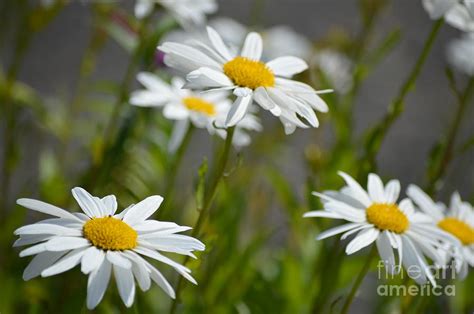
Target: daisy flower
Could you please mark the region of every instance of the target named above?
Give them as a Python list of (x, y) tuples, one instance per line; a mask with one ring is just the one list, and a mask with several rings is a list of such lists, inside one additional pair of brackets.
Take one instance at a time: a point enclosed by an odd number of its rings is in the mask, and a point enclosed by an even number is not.
[(460, 30), (467, 32), (474, 32), (474, 0), (461, 0), (446, 13), (445, 18), (446, 22), (452, 26)]
[(92, 310), (99, 304), (103, 297), (113, 272), (120, 296), (127, 308), (133, 304), (135, 293), (135, 280), (143, 291), (149, 290), (152, 281), (159, 285), (170, 297), (175, 298), (174, 290), (162, 274), (149, 262), (144, 257), (150, 258), (169, 265), (188, 280), (196, 284), (188, 269), (162, 254), (158, 251), (177, 253), (194, 257), (193, 250), (204, 251), (205, 245), (194, 238), (176, 233), (192, 229), (169, 222), (164, 222), (148, 219), (158, 208), (163, 200), (162, 196), (151, 196), (116, 215), (117, 205), (115, 196), (111, 195), (101, 198), (92, 196), (82, 188), (73, 188), (72, 193), (83, 212), (72, 213), (50, 204), (32, 199), (19, 199), (16, 204), (55, 217), (22, 227), (13, 232), (20, 237), (13, 245), (16, 246), (33, 245), (20, 252), (20, 257), (36, 255), (23, 272), (23, 279), (28, 280), (38, 276), (47, 277), (67, 271), (81, 263), (81, 272), (88, 275), (87, 294), (87, 307)]
[(399, 180), (391, 180), (385, 187), (379, 176), (371, 173), (368, 178), (368, 191), (364, 190), (353, 178), (344, 173), (340, 172), (347, 185), (338, 192), (312, 193), (322, 199), (325, 209), (306, 213), (303, 217), (322, 217), (345, 220), (350, 222), (325, 231), (318, 235), (317, 239), (320, 240), (343, 233), (341, 240), (351, 235), (356, 234), (346, 247), (346, 254), (350, 255), (375, 242), (378, 252), (389, 273), (397, 273), (401, 268), (396, 266), (394, 250), (398, 251), (399, 263), (405, 267), (409, 276), (413, 278), (418, 284), (425, 284), (428, 280), (435, 286), (435, 279), (424, 256), (425, 255), (438, 262), (442, 259), (436, 250), (446, 242), (457, 243), (457, 239), (433, 225), (429, 217), (416, 211), (410, 199), (404, 199), (398, 202), (400, 187)]
[(216, 0), (136, 0), (135, 9), (135, 14), (137, 18), (143, 18), (151, 13), (155, 4), (158, 4), (162, 6), (175, 17), (178, 22), (183, 26), (188, 27), (192, 25), (204, 25), (206, 21), (206, 15), (216, 12), (218, 6)]
[(457, 39), (451, 42), (449, 46), (448, 45), (447, 55), (449, 63), (453, 66), (459, 71), (463, 72), (470, 76), (474, 76), (474, 33), (464, 35), (461, 39)]
[(232, 54), (224, 43), (220, 35), (213, 28), (207, 27), (210, 46), (202, 42), (195, 42), (194, 45), (166, 42), (157, 48), (165, 53), (165, 64), (188, 74), (186, 88), (210, 90), (232, 90), (237, 98), (231, 108), (225, 122), (226, 127), (234, 126), (244, 118), (249, 108), (254, 101), (280, 119), (284, 125), (287, 134), (292, 133), (298, 127), (305, 128), (318, 126), (319, 122), (313, 109), (323, 112), (328, 112), (328, 107), (313, 88), (306, 84), (289, 79), (291, 77), (307, 69), (307, 63), (300, 58), (288, 56), (278, 58), (266, 63), (261, 61), (263, 47), (261, 35), (253, 32), (247, 35), (242, 49), (239, 55)]
[(451, 9), (457, 4), (459, 0), (422, 0), (422, 3), (424, 8), (427, 12), (429, 15), (431, 19), (438, 19), (444, 16)]
[(460, 241), (460, 245), (455, 248), (454, 255), (446, 254), (445, 250), (439, 253), (445, 258), (445, 265), (453, 258), (455, 262), (456, 270), (461, 280), (465, 278), (468, 272), (468, 265), (474, 266), (474, 208), (468, 203), (462, 201), (460, 196), (457, 192), (452, 195), (449, 207), (449, 210), (443, 203), (436, 203), (423, 191), (417, 185), (410, 185), (406, 193), (424, 213), (431, 217), (436, 225), (441, 229), (451, 234)]
[[(223, 128), (224, 121), (231, 107), (232, 102), (228, 98), (228, 92), (224, 91), (211, 92), (207, 93), (198, 93), (183, 88), (185, 81), (178, 77), (174, 77), (169, 85), (154, 74), (145, 72), (137, 74), (137, 79), (146, 89), (133, 92), (130, 99), (131, 105), (146, 107), (163, 107), (163, 114), (167, 119), (176, 120), (169, 146), (170, 151), (175, 151), (182, 141), (191, 124), (198, 128), (205, 128), (212, 135), (216, 134), (225, 139), (227, 132)], [(259, 120), (252, 114), (248, 114), (245, 118), (240, 121), (236, 126), (233, 139), (233, 145), (237, 147), (245, 146), (250, 143), (250, 137), (246, 131), (261, 131), (261, 126)]]

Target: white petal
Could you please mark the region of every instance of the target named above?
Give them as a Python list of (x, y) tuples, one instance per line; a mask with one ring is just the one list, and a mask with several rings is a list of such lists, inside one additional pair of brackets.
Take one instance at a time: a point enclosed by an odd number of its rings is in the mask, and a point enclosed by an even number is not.
[(132, 270), (133, 274), (137, 281), (142, 291), (146, 291), (150, 288), (151, 284), (150, 274), (149, 274), (146, 263), (139, 255), (131, 251), (124, 251), (123, 254), (125, 254), (132, 262)]
[(115, 266), (113, 268), (119, 294), (126, 307), (130, 308), (133, 303), (135, 295), (135, 284), (133, 274), (131, 269), (127, 269)]
[(152, 9), (153, 11), (154, 2), (153, 2), (149, 0), (137, 0), (134, 8), (135, 16), (140, 19), (143, 18), (151, 13)]
[(116, 251), (107, 251), (106, 256), (107, 260), (114, 265), (125, 269), (131, 269), (132, 265), (132, 263), (128, 259), (123, 256), (121, 252), (120, 253)]
[(221, 65), (217, 62), (209, 57), (205, 54), (197, 49), (183, 44), (167, 42), (157, 48), (162, 51), (166, 54), (164, 59), (165, 63), (169, 66), (188, 73), (202, 67), (209, 67), (215, 69), (220, 69)]
[(263, 46), (262, 48), (262, 39), (261, 37), (258, 33), (252, 32), (247, 35), (247, 36), (245, 40), (244, 45), (242, 49), (241, 56), (244, 57), (254, 60), (258, 61), (261, 59)]
[(385, 196), (387, 203), (391, 203), (392, 204), (396, 202), (399, 196), (400, 191), (401, 187), (400, 186), (400, 182), (397, 180), (392, 180), (388, 182), (385, 188)]
[(109, 195), (101, 199), (107, 212), (106, 211), (106, 215), (114, 215), (117, 209), (117, 201), (115, 196), (113, 195)]
[[(255, 90), (254, 94), (254, 98), (257, 103), (264, 109), (266, 110), (270, 110), (275, 116), (277, 116), (281, 115), (281, 110), (276, 104), (270, 97), (264, 87), (260, 87)], [(277, 108), (277, 110), (273, 110), (273, 109)]]
[(136, 204), (128, 210), (123, 219), (123, 221), (131, 225), (145, 221), (149, 217), (157, 210), (163, 201), (163, 197), (156, 195), (147, 198)]
[(386, 269), (390, 274), (394, 274), (396, 272), (395, 263), (395, 259), (392, 247), (390, 241), (388, 237), (387, 231), (382, 231), (376, 241), (376, 245), (380, 256), (383, 262)]
[(81, 230), (69, 228), (57, 225), (51, 224), (30, 224), (32, 225), (27, 225), (19, 228), (14, 231), (14, 235), (35, 235), (35, 234), (43, 236), (44, 235), (52, 235), (75, 236), (81, 236), (82, 234)]
[(92, 195), (82, 188), (77, 187), (72, 189), (72, 193), (77, 202), (83, 211), (91, 218), (96, 217), (100, 217), (104, 216), (103, 205), (102, 203), (97, 201)]
[(364, 230), (359, 232), (357, 236), (348, 244), (345, 251), (348, 255), (352, 254), (369, 245), (373, 243), (377, 238), (379, 234), (379, 230), (378, 230), (374, 228), (369, 228), (371, 229)]
[(198, 69), (189, 73), (186, 77), (188, 83), (183, 87), (189, 89), (201, 89), (214, 88), (227, 87), (234, 86), (233, 82), (223, 73), (219, 71), (206, 67), (202, 67)]
[(296, 57), (288, 56), (286, 57), (280, 57), (271, 61), (266, 64), (273, 72), (276, 76), (290, 77), (294, 75), (302, 72), (309, 68), (307, 64), (304, 60)]
[(38, 200), (23, 198), (17, 200), (17, 204), (32, 210), (58, 217), (63, 218), (78, 220), (78, 218), (72, 214), (56, 206)]
[(102, 264), (105, 257), (105, 255), (104, 251), (96, 248), (97, 247), (92, 246), (85, 251), (81, 261), (81, 270), (84, 274), (88, 274), (94, 271), (99, 268)]
[(245, 97), (252, 94), (252, 89), (245, 87), (239, 87), (234, 90), (233, 94), (238, 97)]
[(369, 195), (373, 202), (380, 203), (386, 203), (387, 201), (385, 195), (384, 186), (382, 181), (378, 175), (371, 173), (368, 178), (368, 191)]
[(411, 184), (407, 190), (407, 194), (416, 204), (422, 211), (428, 215), (433, 215), (438, 220), (442, 219), (444, 216), (438, 205), (422, 190), (418, 186)]
[(13, 247), (25, 246), (28, 245), (35, 244), (41, 242), (46, 241), (52, 238), (54, 236), (50, 235), (39, 235), (33, 234), (35, 235), (23, 235), (18, 239), (14, 242)]
[(178, 120), (175, 124), (173, 128), (172, 134), (168, 146), (168, 151), (172, 153), (175, 153), (180, 146), (189, 128), (189, 121), (188, 119), (184, 119), (182, 120)]
[(175, 293), (172, 287), (163, 275), (155, 268), (151, 265), (152, 264), (147, 263), (148, 269), (150, 272), (151, 279), (163, 289), (171, 298), (175, 299)]
[(232, 56), (229, 51), (227, 47), (224, 43), (220, 35), (211, 27), (207, 27), (207, 30), (209, 38), (213, 46), (219, 53), (222, 57), (228, 61), (232, 59)]
[(45, 243), (45, 248), (49, 251), (62, 251), (76, 249), (92, 245), (90, 243), (87, 239), (80, 237), (56, 237), (52, 239)]
[(41, 272), (41, 277), (46, 277), (58, 274), (69, 270), (76, 266), (80, 262), (86, 248), (81, 248), (72, 251), (67, 254), (54, 264)]
[(306, 218), (311, 217), (319, 217), (328, 218), (341, 219), (342, 217), (338, 214), (336, 213), (323, 210), (319, 210), (317, 211), (313, 211), (307, 212), (302, 216)]
[(100, 302), (104, 295), (108, 285), (110, 279), (111, 271), (111, 265), (105, 258), (100, 267), (89, 275), (87, 289), (87, 308), (90, 310), (94, 309)]
[(242, 120), (247, 112), (248, 108), (252, 101), (252, 95), (249, 95), (245, 97), (238, 97), (237, 99), (232, 106), (227, 116), (225, 124), (227, 128), (228, 127), (235, 126), (238, 122)]
[(60, 257), (64, 255), (64, 252), (42, 252), (35, 256), (28, 265), (25, 269), (23, 273), (23, 280), (27, 281), (40, 275), (43, 270), (50, 266), (57, 261)]
[(339, 171), (338, 173), (345, 181), (348, 186), (352, 190), (353, 194), (352, 196), (365, 206), (368, 207), (372, 204), (372, 202), (369, 197), (367, 193), (352, 177), (347, 174), (343, 172)]
[(357, 227), (361, 226), (361, 224), (357, 223), (349, 223), (340, 226), (334, 227), (325, 231), (321, 232), (316, 238), (318, 240), (322, 240), (329, 237), (342, 233)]

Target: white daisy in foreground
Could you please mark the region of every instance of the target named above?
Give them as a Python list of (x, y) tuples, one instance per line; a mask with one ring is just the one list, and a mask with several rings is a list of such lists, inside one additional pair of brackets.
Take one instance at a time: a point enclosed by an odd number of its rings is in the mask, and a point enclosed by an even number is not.
[(474, 33), (470, 34), (466, 34), (460, 39), (456, 39), (451, 42), (448, 47), (447, 54), (448, 60), (450, 64), (454, 66), (457, 70), (466, 74), (470, 76), (474, 76)]
[(74, 188), (71, 192), (84, 213), (71, 213), (53, 205), (32, 199), (18, 199), (17, 204), (55, 217), (24, 226), (16, 230), (14, 234), (20, 236), (13, 246), (34, 245), (20, 252), (20, 257), (35, 255), (23, 274), (23, 279), (28, 280), (38, 276), (47, 277), (67, 271), (81, 263), (81, 272), (88, 275), (87, 296), (87, 307), (92, 310), (99, 304), (103, 297), (113, 272), (119, 293), (125, 305), (129, 307), (133, 304), (135, 295), (135, 280), (143, 291), (149, 290), (152, 281), (159, 285), (170, 297), (175, 298), (175, 293), (171, 286), (161, 273), (143, 257), (154, 259), (172, 267), (188, 280), (196, 284), (188, 269), (163, 255), (158, 251), (177, 253), (194, 257), (193, 250), (204, 251), (205, 245), (194, 238), (176, 233), (192, 229), (169, 222), (164, 222), (148, 219), (158, 208), (163, 200), (162, 196), (151, 196), (116, 215), (117, 204), (115, 196), (111, 195), (101, 198), (92, 196), (82, 188)]
[(422, 0), (422, 2), (423, 6), (429, 15), (431, 19), (438, 19), (442, 17), (460, 1), (458, 0)]
[(320, 240), (343, 233), (341, 240), (353, 234), (358, 233), (349, 243), (346, 248), (346, 254), (352, 254), (375, 242), (380, 256), (386, 267), (388, 272), (393, 273), (400, 271), (400, 267), (396, 267), (394, 249), (398, 251), (399, 262), (405, 267), (409, 276), (421, 285), (429, 281), (435, 286), (435, 279), (425, 259), (424, 254), (439, 263), (442, 259), (437, 250), (446, 243), (458, 244), (457, 239), (436, 227), (426, 215), (415, 211), (413, 204), (408, 198), (397, 202), (400, 190), (400, 184), (398, 180), (391, 180), (385, 187), (378, 175), (370, 174), (368, 178), (368, 193), (353, 178), (344, 173), (340, 172), (347, 185), (338, 192), (327, 192), (323, 194), (315, 192), (312, 193), (321, 198), (324, 204), (324, 210), (307, 212), (303, 217), (322, 217), (345, 220), (350, 222), (325, 231), (318, 235), (317, 239)]
[[(145, 72), (137, 74), (138, 80), (146, 89), (133, 92), (130, 99), (130, 103), (135, 106), (152, 107), (163, 107), (163, 114), (166, 118), (177, 121), (175, 125), (169, 146), (170, 151), (175, 151), (182, 141), (191, 123), (198, 128), (206, 128), (211, 135), (216, 134), (225, 139), (227, 132), (223, 128), (224, 121), (231, 107), (232, 102), (228, 98), (228, 92), (224, 91), (220, 91), (205, 93), (194, 92), (183, 88), (185, 81), (177, 77), (173, 78), (171, 84), (167, 83), (154, 74)], [(234, 146), (240, 147), (250, 144), (250, 137), (246, 131), (261, 131), (261, 126), (258, 119), (252, 114), (247, 114), (236, 126), (233, 139)]]
[(468, 203), (462, 201), (458, 193), (454, 193), (451, 198), (449, 209), (442, 203), (436, 203), (424, 192), (418, 186), (410, 185), (406, 193), (422, 211), (432, 218), (435, 224), (441, 229), (451, 234), (459, 240), (461, 245), (456, 247), (453, 256), (441, 251), (440, 253), (445, 259), (444, 263), (448, 263), (453, 257), (455, 262), (456, 271), (459, 275), (460, 279), (464, 279), (468, 272), (468, 265), (474, 267), (474, 208)]
[(156, 3), (162, 6), (175, 17), (178, 22), (185, 27), (193, 25), (204, 25), (206, 21), (206, 15), (216, 12), (218, 7), (216, 0), (136, 0), (135, 9), (135, 17), (142, 18), (149, 15), (152, 11)]
[(186, 73), (188, 82), (186, 88), (210, 90), (232, 90), (237, 99), (232, 106), (225, 123), (227, 127), (234, 126), (244, 118), (250, 106), (254, 101), (280, 119), (283, 123), (287, 133), (292, 133), (296, 127), (306, 128), (310, 126), (317, 127), (319, 122), (313, 109), (323, 112), (328, 112), (328, 107), (313, 88), (306, 84), (288, 79), (294, 75), (308, 69), (306, 62), (299, 58), (290, 56), (277, 58), (267, 63), (260, 61), (263, 48), (261, 35), (254, 33), (248, 34), (240, 54), (236, 56), (230, 52), (220, 36), (214, 29), (207, 27), (211, 47), (201, 42), (195, 42), (194, 45), (167, 42), (157, 48), (165, 53), (165, 63), (170, 66)]

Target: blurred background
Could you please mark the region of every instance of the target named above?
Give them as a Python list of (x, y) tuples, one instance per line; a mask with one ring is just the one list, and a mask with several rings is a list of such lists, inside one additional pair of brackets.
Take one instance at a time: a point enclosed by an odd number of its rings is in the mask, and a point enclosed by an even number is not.
[[(78, 184), (90, 187), (99, 194), (117, 194), (121, 208), (150, 194), (165, 194), (170, 184), (175, 191), (164, 220), (177, 219), (177, 223), (192, 225), (195, 218), (194, 197), (198, 169), (206, 155), (212, 165), (214, 151), (223, 143), (218, 139), (211, 139), (205, 130), (194, 134), (179, 167), (174, 168), (165, 146), (171, 129), (171, 123), (163, 119), (158, 111), (148, 110), (129, 112), (128, 93), (140, 87), (134, 76), (141, 69), (163, 71), (153, 57), (130, 68), (129, 64), (135, 57), (126, 39), (136, 37), (138, 22), (133, 17), (133, 1), (96, 2), (92, 1), (75, 1), (47, 6), (40, 2), (3, 0), (0, 5), (0, 52), (3, 100), (15, 103), (13, 132), (9, 135), (14, 144), (10, 147), (6, 136), (0, 136), (0, 156), (2, 183), (1, 219), (3, 224), (1, 261), (3, 289), (0, 305), (0, 313), (46, 312), (63, 312), (69, 307), (81, 310), (85, 294), (85, 282), (77, 270), (60, 279), (36, 279), (28, 285), (21, 282), (21, 273), (27, 261), (17, 257), (17, 251), (10, 248), (13, 238), (10, 232), (25, 222), (37, 219), (13, 204), (18, 197), (38, 198), (61, 206), (71, 206), (70, 189)], [(323, 125), (318, 129), (300, 129), (290, 136), (285, 136), (282, 127), (269, 116), (262, 113), (264, 132), (252, 134), (253, 143), (234, 157), (235, 168), (213, 207), (228, 214), (214, 213), (205, 238), (211, 249), (216, 244), (217, 249), (203, 259), (206, 271), (200, 274), (198, 264), (192, 265), (201, 286), (186, 287), (184, 297), (188, 312), (200, 312), (215, 305), (216, 312), (263, 313), (280, 308), (284, 312), (315, 312), (317, 307), (303, 295), (308, 287), (308, 299), (322, 290), (324, 281), (311, 280), (315, 263), (326, 264), (314, 260), (324, 248), (314, 242), (314, 235), (324, 226), (305, 220), (300, 226), (301, 214), (315, 205), (308, 198), (308, 190), (334, 188), (342, 185), (335, 172), (340, 169), (354, 174), (359, 166), (356, 158), (364, 149), (364, 134), (383, 117), (417, 59), (433, 24), (419, 1), (407, 0), (386, 1), (368, 0), (219, 0), (219, 11), (214, 16), (227, 17), (261, 30), (278, 25), (287, 25), (313, 43), (315, 53), (329, 48), (344, 53), (362, 74), (355, 93), (338, 92), (326, 98), (331, 111), (341, 103), (350, 102), (352, 127), (347, 134), (332, 124), (332, 113), (319, 115)], [(449, 42), (461, 34), (455, 29), (443, 25), (413, 90), (406, 99), (404, 112), (389, 130), (376, 157), (378, 173), (383, 177), (400, 179), (403, 188), (412, 182), (421, 185), (430, 184), (430, 166), (452, 123), (458, 103), (446, 74), (447, 65), (446, 50)], [(457, 189), (466, 200), (474, 200), (474, 150), (468, 147), (451, 156), (442, 177), (431, 183), (440, 200), (445, 201)], [(129, 126), (131, 135), (122, 144), (123, 155), (111, 161), (100, 155), (108, 148), (101, 138), (117, 103), (123, 103), (112, 124), (117, 135)], [(463, 148), (474, 136), (474, 106), (468, 106), (454, 146)], [(142, 311), (167, 308), (168, 301), (157, 290), (149, 296), (141, 296)], [(250, 270), (236, 275), (240, 268), (233, 264), (220, 270), (211, 281), (213, 269), (229, 254), (229, 250), (235, 250), (232, 257)], [(156, 35), (149, 43), (151, 48), (161, 39), (152, 30), (166, 27), (169, 16), (159, 11), (149, 26), (150, 34)], [(356, 259), (353, 265), (343, 265), (337, 290), (341, 293), (351, 278), (351, 271), (361, 264)], [(77, 277), (82, 281), (70, 284), (60, 305), (55, 304), (57, 290), (63, 289), (67, 279)], [(380, 50), (384, 42), (387, 46), (374, 66), (361, 67), (371, 54)], [(122, 311), (114, 302), (116, 295), (111, 295), (99, 312)], [(333, 88), (317, 75), (317, 79), (307, 78), (318, 89)], [(0, 131), (4, 135), (8, 127), (6, 113), (1, 110)], [(343, 144), (340, 154), (351, 152), (349, 158), (333, 155), (335, 142)], [(468, 78), (451, 69), (460, 87)], [(359, 309), (377, 309), (378, 303), (373, 300)], [(97, 165), (111, 164), (110, 169), (97, 174)], [(342, 133), (351, 143), (339, 140)], [(201, 299), (192, 294), (202, 290)], [(298, 278), (305, 278), (304, 285), (297, 282)], [(360, 50), (362, 57), (351, 52)], [(317, 64), (312, 68), (319, 72)]]

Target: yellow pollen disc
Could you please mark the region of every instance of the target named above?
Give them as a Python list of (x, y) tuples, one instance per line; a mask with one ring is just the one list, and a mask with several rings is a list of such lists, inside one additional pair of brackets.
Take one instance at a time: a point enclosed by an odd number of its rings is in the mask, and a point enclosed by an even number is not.
[(469, 245), (474, 244), (474, 228), (473, 228), (464, 222), (458, 219), (454, 218), (445, 218), (438, 223), (438, 227), (451, 234), (458, 238), (464, 245)]
[(237, 57), (226, 63), (223, 68), (224, 72), (237, 86), (251, 88), (253, 91), (259, 87), (273, 87), (275, 84), (275, 77), (273, 73), (263, 62), (251, 60), (244, 57)]
[(188, 97), (183, 99), (183, 102), (186, 107), (190, 110), (209, 116), (215, 116), (216, 112), (214, 104), (213, 104), (202, 99), (197, 97)]
[(373, 225), (380, 230), (386, 230), (400, 234), (404, 233), (408, 229), (409, 225), (408, 217), (404, 214), (396, 204), (375, 203), (366, 209), (366, 215), (367, 221)]
[(83, 227), (83, 235), (96, 247), (105, 250), (126, 250), (135, 248), (137, 245), (137, 239), (138, 235), (136, 231), (123, 221), (112, 217), (105, 217), (103, 218), (94, 218), (85, 223)]

